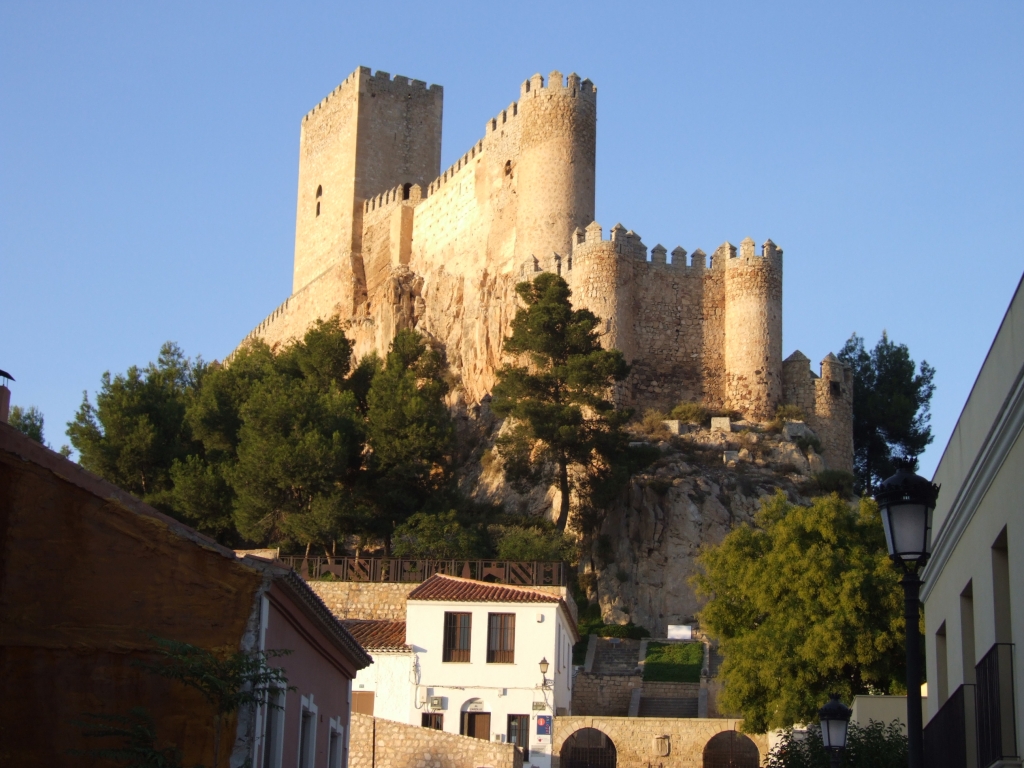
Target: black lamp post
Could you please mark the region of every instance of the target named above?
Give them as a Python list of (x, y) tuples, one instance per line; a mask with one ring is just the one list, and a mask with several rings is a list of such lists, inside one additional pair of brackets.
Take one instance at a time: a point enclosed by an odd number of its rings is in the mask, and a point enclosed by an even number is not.
[(921, 581), (919, 575), (930, 555), (932, 514), (940, 488), (912, 472), (912, 465), (905, 463), (893, 476), (882, 482), (874, 495), (880, 507), (889, 555), (904, 575), (901, 581), (905, 592), (907, 716), (909, 768), (923, 768), (923, 728), (921, 702), (921, 664), (919, 618), (920, 605), (919, 594)]
[(819, 710), (819, 715), (823, 745), (830, 755), (830, 763), (833, 768), (840, 768), (842, 751), (846, 748), (848, 725), (853, 711), (841, 702), (838, 694), (832, 694), (828, 703)]

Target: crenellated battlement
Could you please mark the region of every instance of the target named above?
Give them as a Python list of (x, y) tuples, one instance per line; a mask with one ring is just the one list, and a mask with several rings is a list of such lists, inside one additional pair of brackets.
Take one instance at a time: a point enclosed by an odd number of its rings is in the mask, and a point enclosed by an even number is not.
[(522, 80), (516, 99), (488, 119), (479, 138), (446, 168), (441, 166), (442, 87), (360, 66), (305, 115), (301, 129), (295, 260), (292, 295), (249, 334), (277, 345), (302, 334), (313, 320), (337, 314), (346, 325), (357, 355), (386, 352), (398, 328), (414, 328), (443, 344), (468, 402), (480, 402), (492, 389), (509, 325), (517, 310), (516, 283), (547, 271), (566, 279), (576, 305), (599, 316), (602, 345), (619, 349), (631, 366), (629, 377), (614, 388), (615, 401), (636, 409), (669, 408), (683, 401), (701, 401), (711, 408), (734, 410), (757, 422), (772, 418), (788, 387), (800, 401), (829, 452), (826, 460), (844, 469), (849, 456), (839, 443), (851, 430), (846, 373), (837, 361), (825, 359), (820, 379), (792, 361), (782, 364), (782, 249), (769, 239), (758, 248), (751, 237), (721, 244), (710, 254), (644, 238), (621, 224), (604, 229), (596, 220), (597, 89), (590, 80), (556, 71)]
[(365, 214), (388, 207), (392, 207), (403, 202), (414, 204), (424, 200), (423, 187), (417, 184), (408, 183), (399, 185), (365, 201), (363, 206)]
[(387, 91), (397, 93), (405, 93), (430, 92), (435, 94), (439, 97), (443, 97), (443, 87), (434, 83), (428, 87), (426, 82), (399, 75), (395, 75), (392, 80), (390, 73), (380, 70), (373, 73), (369, 67), (361, 66), (348, 76), (315, 106), (304, 115), (303, 123), (329, 104), (330, 100), (339, 95), (358, 88), (360, 80), (371, 81), (376, 92)]
[(589, 79), (582, 79), (574, 72), (563, 78), (562, 73), (556, 70), (549, 73), (546, 87), (544, 78), (539, 72), (523, 82), (520, 91), (520, 98), (536, 98), (542, 95), (561, 96), (591, 100), (596, 100), (597, 88)]
[(427, 186), (425, 197), (429, 197), (439, 190), (459, 173), (463, 169), (469, 165), (470, 161), (482, 155), (484, 151), (484, 145), (483, 140), (479, 140), (475, 145)]

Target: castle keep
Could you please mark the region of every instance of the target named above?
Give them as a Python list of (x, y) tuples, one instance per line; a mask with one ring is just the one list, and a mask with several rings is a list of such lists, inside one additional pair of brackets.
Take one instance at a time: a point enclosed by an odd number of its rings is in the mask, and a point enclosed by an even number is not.
[(318, 318), (340, 315), (359, 356), (373, 350), (384, 353), (399, 328), (414, 328), (442, 343), (467, 401), (478, 401), (492, 388), (509, 322), (516, 312), (515, 285), (541, 271), (555, 271), (570, 283), (575, 303), (588, 308), (604, 320), (606, 345), (620, 349), (633, 367), (629, 379), (617, 389), (619, 401), (637, 408), (669, 407), (685, 400), (704, 401), (709, 407), (734, 409), (753, 421), (770, 419), (781, 402), (799, 404), (822, 443), (822, 454), (830, 468), (852, 468), (852, 373), (830, 354), (817, 377), (801, 352), (782, 359), (782, 250), (769, 239), (759, 250), (749, 237), (738, 248), (726, 242), (711, 254), (644, 245), (639, 236), (617, 224), (606, 234), (594, 220), (597, 88), (588, 80), (552, 71), (547, 81), (539, 74), (522, 83), (518, 99), (486, 123), (483, 137), (445, 171), (440, 170), (443, 88), (361, 66), (302, 119), (292, 295), (248, 335), (274, 345), (299, 336)]

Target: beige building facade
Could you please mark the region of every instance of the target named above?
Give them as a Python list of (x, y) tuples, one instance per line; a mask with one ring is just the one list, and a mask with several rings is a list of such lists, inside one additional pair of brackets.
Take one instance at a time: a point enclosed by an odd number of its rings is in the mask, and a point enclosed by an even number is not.
[(1024, 441), (1021, 436), (1024, 425), (1024, 287), (1019, 285), (933, 477), (941, 487), (933, 522), (933, 555), (924, 573), (922, 594), (926, 621), (927, 678), (929, 682), (928, 715), (925, 733), (926, 749), (934, 766), (991, 766), (1020, 765), (1020, 739), (1024, 731), (1024, 713), (1020, 699), (1024, 678), (1014, 644), (1024, 638)]
[(359, 354), (386, 351), (397, 330), (412, 327), (441, 343), (467, 402), (477, 402), (492, 389), (510, 322), (517, 309), (516, 284), (546, 270), (565, 277), (577, 303), (602, 318), (605, 345), (620, 349), (632, 366), (630, 377), (617, 388), (618, 402), (640, 408), (669, 407), (683, 401), (702, 401), (711, 407), (733, 409), (754, 420), (768, 420), (788, 395), (797, 398), (822, 442), (824, 458), (831, 468), (852, 468), (852, 377), (831, 355), (816, 376), (803, 356), (782, 363), (782, 250), (768, 239), (760, 249), (747, 237), (738, 248), (727, 242), (711, 253), (644, 245), (639, 235), (618, 224), (606, 232), (594, 221), (597, 108), (597, 87), (575, 74), (535, 75), (521, 84), (518, 99), (485, 123), (483, 136), (447, 170), (440, 169), (443, 88), (361, 66), (302, 119), (292, 294), (248, 335), (276, 346), (300, 336), (315, 319), (340, 316)]

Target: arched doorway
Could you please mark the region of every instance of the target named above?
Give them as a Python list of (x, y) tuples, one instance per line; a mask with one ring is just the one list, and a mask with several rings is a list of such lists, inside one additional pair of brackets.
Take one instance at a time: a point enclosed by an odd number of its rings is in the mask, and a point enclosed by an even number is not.
[(575, 732), (563, 743), (560, 753), (560, 762), (561, 768), (616, 768), (616, 750), (614, 744), (608, 736), (599, 730), (591, 728), (584, 728)]
[(758, 749), (751, 739), (736, 731), (724, 731), (715, 735), (706, 745), (703, 752), (703, 768), (758, 768), (760, 764), (760, 755)]

